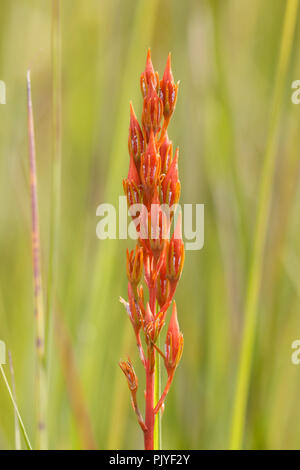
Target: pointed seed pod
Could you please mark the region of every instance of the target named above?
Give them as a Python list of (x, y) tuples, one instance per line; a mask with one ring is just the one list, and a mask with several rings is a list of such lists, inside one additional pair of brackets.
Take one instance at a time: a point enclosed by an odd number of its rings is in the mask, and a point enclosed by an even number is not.
[(164, 139), (160, 148), (161, 164), (161, 173), (166, 175), (170, 166), (172, 159), (172, 143), (169, 139), (166, 131)]
[(127, 248), (126, 259), (126, 268), (127, 276), (129, 281), (135, 290), (140, 281), (143, 270), (143, 249), (137, 245), (134, 252), (133, 249), (130, 253)]
[(128, 282), (128, 301), (129, 315), (133, 328), (136, 334), (138, 334), (140, 330), (141, 326), (141, 315), (138, 303), (135, 297), (134, 291), (132, 286), (130, 282)]
[(144, 129), (146, 136), (147, 142), (149, 139), (150, 132), (152, 128), (155, 135), (160, 129), (160, 125), (163, 114), (163, 103), (161, 99), (158, 95), (155, 89), (149, 87), (147, 94), (144, 99), (142, 115), (142, 125)]
[(130, 122), (129, 131), (128, 144), (129, 154), (132, 155), (138, 168), (139, 165), (139, 161), (141, 154), (144, 150), (144, 141), (143, 134), (133, 109), (132, 103), (130, 103)]
[(177, 366), (181, 358), (182, 353), (183, 349), (183, 336), (180, 331), (177, 316), (177, 312), (176, 303), (174, 300), (173, 306), (172, 313), (170, 321), (167, 332), (165, 343), (165, 366), (168, 374), (172, 373)]
[(171, 68), (171, 56), (169, 53), (168, 57), (167, 62), (163, 76), (163, 77), (160, 83), (160, 89), (162, 101), (163, 101), (164, 111), (163, 111), (165, 119), (169, 119), (173, 113), (175, 108), (177, 98), (179, 82), (175, 84)]
[(158, 303), (161, 309), (164, 305), (165, 305), (168, 299), (169, 295), (169, 289), (170, 291), (169, 285), (169, 281), (166, 276), (166, 267), (164, 263), (159, 273), (157, 280), (157, 285), (156, 296)]
[(171, 206), (178, 203), (180, 195), (181, 187), (180, 182), (178, 178), (178, 160), (179, 150), (177, 147), (174, 158), (170, 166), (166, 175), (161, 184), (160, 192), (161, 198), (161, 203)]
[(129, 357), (127, 361), (121, 361), (120, 360), (119, 365), (125, 376), (126, 377), (129, 389), (133, 392), (137, 390), (138, 386), (138, 379), (134, 370), (131, 360), (130, 361)]
[(147, 95), (149, 87), (154, 88), (152, 89), (158, 90), (159, 82), (159, 77), (157, 72), (155, 73), (151, 59), (151, 52), (149, 48), (148, 50), (145, 69), (143, 73), (141, 74), (140, 81), (141, 91), (144, 98)]
[(132, 205), (141, 203), (142, 201), (140, 190), (139, 188), (134, 181), (131, 181), (127, 179), (123, 179), (123, 187), (125, 195), (127, 198), (128, 207), (132, 206)]
[(177, 226), (174, 232), (170, 241), (167, 246), (166, 251), (166, 277), (172, 282), (178, 282), (180, 278), (182, 272), (184, 261), (184, 244), (181, 237), (181, 216), (177, 223)]
[(161, 163), (160, 160), (160, 156), (156, 150), (155, 141), (153, 131), (151, 130), (149, 143), (144, 154), (142, 154), (141, 158), (140, 175), (141, 181), (144, 189), (153, 189), (157, 184), (160, 173), (160, 167)]

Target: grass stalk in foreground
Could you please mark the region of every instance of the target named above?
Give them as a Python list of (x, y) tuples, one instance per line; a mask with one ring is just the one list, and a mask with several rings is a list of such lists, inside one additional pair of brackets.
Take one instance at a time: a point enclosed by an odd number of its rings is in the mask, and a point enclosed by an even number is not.
[[(14, 411), (14, 418), (15, 438), (15, 446), (16, 450), (21, 450), (21, 440), (20, 435), (19, 422), (17, 414), (15, 408)], [(17, 402), (16, 395), (15, 377), (13, 364), (11, 352), (9, 351), (8, 350), (9, 363), (11, 379), (12, 387), (12, 392), (15, 402)]]
[(32, 447), (22, 419), (12, 392), (5, 374), (2, 364), (0, 364), (0, 369), (7, 389), (11, 399), (17, 418), (19, 422), (22, 433), (28, 450), (32, 450)]
[(257, 321), (259, 295), (262, 278), (263, 266), (263, 259), (268, 227), (268, 218), (271, 204), (278, 134), (280, 115), (285, 88), (285, 83), (292, 47), (298, 8), (298, 0), (288, 0), (286, 6), (276, 78), (271, 111), (269, 131), (264, 158), (258, 202), (258, 210), (254, 238), (253, 256), (251, 261), (245, 306), (245, 320), (235, 396), (232, 420), (230, 449), (238, 449), (242, 446), (251, 370)]
[(29, 153), (31, 201), (32, 225), (32, 247), (33, 269), (34, 303), (34, 311), (36, 323), (36, 403), (37, 425), (37, 449), (47, 449), (47, 443), (46, 417), (47, 405), (47, 389), (45, 359), (45, 325), (42, 284), (41, 267), (39, 222), (37, 184), (36, 157), (34, 129), (34, 121), (32, 105), (30, 71), (27, 71), (27, 97), (28, 119), (28, 131)]

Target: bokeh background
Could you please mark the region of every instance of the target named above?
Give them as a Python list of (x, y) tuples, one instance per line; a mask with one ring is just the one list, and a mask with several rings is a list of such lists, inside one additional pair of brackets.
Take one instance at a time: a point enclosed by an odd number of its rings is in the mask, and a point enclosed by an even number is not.
[[(126, 449), (143, 448), (142, 436), (131, 407), (126, 383), (117, 363), (130, 354), (140, 377), (139, 401), (143, 402), (143, 378), (129, 322), (118, 299), (126, 294), (125, 251), (134, 242), (113, 240), (99, 241), (96, 237), (96, 207), (103, 202), (116, 204), (128, 166), (127, 138), (130, 99), (140, 117), (142, 101), (139, 86), (139, 76), (144, 67), (147, 48), (151, 46), (154, 68), (162, 74), (167, 56), (171, 50), (174, 77), (181, 80), (178, 101), (169, 134), (175, 146), (180, 146), (179, 165), (183, 203), (205, 203), (205, 244), (202, 251), (187, 251), (183, 275), (176, 294), (180, 325), (185, 337), (184, 353), (163, 415), (163, 447), (176, 449), (229, 448), (237, 372), (243, 335), (245, 297), (252, 258), (256, 218), (260, 203), (259, 190), (269, 131), (269, 125), (286, 1), (234, 0), (112, 0), (63, 0), (61, 4), (62, 84), (62, 144), (59, 248), (55, 287), (55, 312), (59, 327), (53, 329), (53, 342), (50, 348), (49, 417), (49, 447), (54, 448), (85, 448), (92, 439), (100, 449)], [(26, 105), (26, 70), (31, 69), (35, 121), (44, 296), (47, 301), (51, 223), (51, 179), (53, 154), (51, 37), (52, 7), (50, 0), (1, 0), (0, 57), (0, 77), (7, 85), (7, 105), (0, 105), (0, 338), (5, 342), (13, 357), (18, 405), (32, 442), (35, 434), (35, 406), (34, 389), (35, 363), (31, 244), (31, 225)], [(298, 51), (300, 26), (298, 17), (286, 75), (282, 85), (282, 102), (276, 135), (276, 164), (266, 245), (262, 266), (260, 295), (243, 446), (252, 449), (298, 448), (300, 440), (299, 398), (300, 366), (291, 364), (292, 342), (300, 337), (300, 244), (299, 139), (300, 107), (291, 103), (291, 82), (300, 78), (300, 57)], [(14, 420), (13, 409), (3, 381), (0, 376), (0, 449), (14, 448)], [(9, 367), (4, 368), (10, 380)]]

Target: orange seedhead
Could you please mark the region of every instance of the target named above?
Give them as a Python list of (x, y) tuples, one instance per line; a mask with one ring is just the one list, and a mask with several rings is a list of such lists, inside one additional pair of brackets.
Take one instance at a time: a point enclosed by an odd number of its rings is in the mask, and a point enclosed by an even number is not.
[[(183, 346), (183, 336), (179, 330), (175, 301), (168, 329), (165, 346), (165, 353), (160, 349), (158, 339), (163, 328), (182, 272), (184, 260), (184, 246), (181, 236), (181, 218), (178, 223), (171, 238), (170, 232), (171, 224), (175, 217), (175, 211), (180, 195), (180, 184), (178, 172), (178, 148), (173, 159), (173, 147), (167, 132), (170, 118), (175, 109), (178, 87), (173, 78), (169, 56), (161, 82), (158, 73), (154, 71), (149, 49), (145, 68), (141, 75), (140, 82), (143, 99), (143, 110), (139, 122), (130, 103), (130, 120), (128, 141), (129, 159), (129, 169), (127, 178), (122, 181), (129, 208), (137, 230), (138, 243), (134, 251), (127, 251), (126, 266), (128, 281), (128, 302), (121, 298), (121, 302), (125, 307), (133, 328), (139, 355), (144, 368), (146, 377), (145, 408), (145, 418), (143, 418), (137, 403), (137, 378), (130, 361), (120, 362), (120, 366), (126, 377), (131, 394), (132, 405), (144, 435), (145, 449), (150, 450), (154, 448), (154, 433), (155, 415), (162, 409), (181, 355)], [(163, 357), (168, 376), (164, 390), (156, 404), (154, 397), (158, 353)], [(140, 202), (144, 205), (132, 207)], [(144, 295), (144, 288), (148, 290)]]

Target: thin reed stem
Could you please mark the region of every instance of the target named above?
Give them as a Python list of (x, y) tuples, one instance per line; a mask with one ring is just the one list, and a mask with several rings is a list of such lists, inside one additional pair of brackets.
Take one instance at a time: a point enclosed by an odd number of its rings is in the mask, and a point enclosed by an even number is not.
[(32, 450), (32, 446), (29, 439), (22, 419), (17, 405), (7, 379), (2, 365), (0, 363), (0, 369), (7, 389), (11, 399), (16, 414), (18, 419), (23, 436), (28, 450)]
[(155, 351), (153, 347), (149, 347), (148, 354), (148, 358), (146, 372), (146, 394), (145, 401), (146, 399), (145, 418), (145, 424), (147, 429), (144, 433), (144, 446), (145, 450), (154, 450), (154, 424), (155, 420), (154, 409), (154, 402), (155, 380), (155, 366), (154, 368), (155, 360)]
[[(14, 409), (14, 419), (15, 439), (15, 446), (16, 450), (21, 450), (21, 439), (20, 435), (19, 422), (17, 414), (15, 408)], [(11, 352), (9, 351), (8, 350), (9, 365), (11, 378), (12, 388), (12, 392), (15, 402), (17, 402), (16, 395), (15, 375), (14, 370)]]
[(28, 119), (28, 132), (29, 152), (30, 174), (32, 225), (32, 247), (33, 269), (34, 301), (34, 310), (36, 322), (36, 358), (37, 362), (36, 381), (36, 403), (37, 425), (37, 447), (40, 449), (47, 449), (47, 443), (46, 418), (47, 396), (45, 360), (45, 325), (43, 299), (42, 282), (40, 256), (40, 244), (39, 221), (38, 205), (37, 184), (36, 157), (34, 129), (34, 119), (33, 115), (31, 91), (30, 70), (27, 73), (27, 97)]
[[(155, 355), (155, 382), (154, 405), (158, 402), (161, 395), (161, 369), (160, 364), (161, 360), (160, 355), (156, 350)], [(155, 415), (154, 434), (154, 450), (161, 450), (162, 446), (162, 429), (161, 410)], [(158, 337), (157, 343), (156, 347), (160, 348), (160, 337)]]
[(231, 432), (230, 449), (238, 449), (242, 446), (251, 370), (257, 321), (259, 297), (262, 279), (264, 250), (267, 236), (268, 220), (272, 198), (272, 194), (276, 157), (276, 153), (280, 115), (285, 88), (285, 83), (291, 52), (297, 16), (298, 0), (288, 0), (286, 7), (276, 78), (271, 111), (270, 123), (261, 179), (258, 203), (258, 209), (254, 240), (253, 256), (251, 262), (246, 296), (244, 329), (235, 395)]

